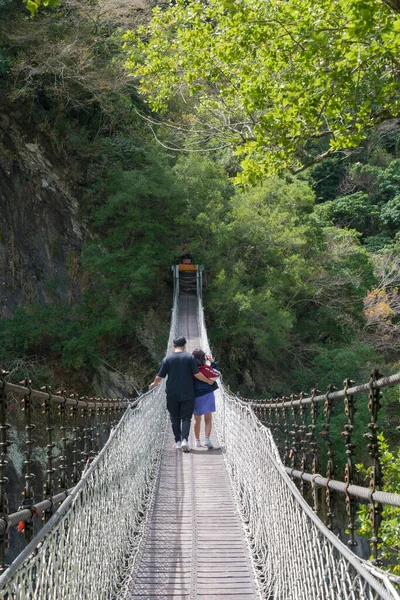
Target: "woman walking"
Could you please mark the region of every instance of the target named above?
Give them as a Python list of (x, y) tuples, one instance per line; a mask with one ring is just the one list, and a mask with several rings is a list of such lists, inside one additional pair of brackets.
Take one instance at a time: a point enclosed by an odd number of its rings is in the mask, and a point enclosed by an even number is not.
[(212, 450), (213, 446), (210, 438), (212, 427), (212, 413), (215, 412), (215, 399), (213, 390), (218, 389), (218, 385), (216, 382), (221, 373), (216, 369), (217, 365), (213, 360), (211, 356), (206, 355), (202, 349), (195, 349), (192, 354), (197, 362), (200, 373), (209, 379), (214, 381), (214, 385), (205, 384), (201, 381), (195, 378), (195, 386), (194, 417), (194, 431), (196, 440), (195, 443), (196, 447), (201, 447), (200, 436), (201, 418), (204, 414), (205, 432), (205, 438), (204, 445)]

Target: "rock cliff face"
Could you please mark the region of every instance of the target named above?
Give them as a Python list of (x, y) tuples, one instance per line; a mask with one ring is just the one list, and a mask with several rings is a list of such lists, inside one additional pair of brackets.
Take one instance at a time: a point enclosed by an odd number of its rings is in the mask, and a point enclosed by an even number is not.
[(13, 118), (12, 113), (5, 111), (0, 114), (0, 318), (11, 317), (15, 306), (25, 306), (35, 302), (49, 304), (57, 300), (70, 301), (79, 293), (76, 280), (77, 264), (84, 233), (78, 219), (78, 202), (66, 185), (61, 173), (46, 154), (37, 139), (21, 130), (21, 121)]
[[(48, 139), (29, 124), (23, 129), (24, 118), (18, 109), (8, 103), (0, 88), (0, 203), (0, 319), (12, 318), (16, 307), (28, 307), (35, 304), (48, 305), (79, 302), (80, 296), (79, 263), (82, 245), (89, 232), (82, 223), (78, 199), (77, 185), (81, 173), (71, 172), (72, 159), (61, 160), (59, 155), (51, 154)], [(134, 378), (119, 373), (116, 369), (108, 368), (103, 364), (99, 364), (98, 369), (93, 368), (91, 393), (101, 396), (122, 397), (135, 396), (138, 386)]]

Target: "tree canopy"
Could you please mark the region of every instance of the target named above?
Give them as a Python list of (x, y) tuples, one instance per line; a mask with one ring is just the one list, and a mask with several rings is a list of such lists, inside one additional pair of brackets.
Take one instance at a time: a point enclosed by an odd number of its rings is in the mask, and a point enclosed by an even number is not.
[[(165, 10), (157, 6), (149, 26), (140, 32), (127, 34), (128, 69), (140, 82), (140, 87), (154, 111), (169, 111), (172, 132), (191, 132), (185, 142), (193, 149), (202, 141), (231, 146), (241, 158), (243, 171), (239, 178), (250, 182), (261, 178), (266, 174), (276, 174), (287, 168), (295, 172), (339, 150), (357, 146), (371, 126), (398, 114), (400, 103), (398, 68), (400, 16), (387, 5), (375, 0), (301, 0), (294, 2), (251, 0), (240, 1), (224, 0), (178, 0)], [(173, 111), (185, 122), (178, 124)]]

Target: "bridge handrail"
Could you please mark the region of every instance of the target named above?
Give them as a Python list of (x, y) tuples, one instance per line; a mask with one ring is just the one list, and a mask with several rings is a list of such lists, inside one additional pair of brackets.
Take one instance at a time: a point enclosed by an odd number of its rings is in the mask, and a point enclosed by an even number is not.
[[(110, 437), (103, 448), (83, 474), (81, 479), (43, 528), (13, 563), (0, 577), (0, 591), (3, 600), (20, 600), (33, 597), (37, 600), (67, 600), (86, 599), (107, 600), (115, 595), (130, 569), (143, 535), (145, 508), (154, 487), (167, 420), (165, 397), (165, 382), (146, 393), (127, 407), (120, 421), (111, 432)], [(176, 334), (177, 298), (175, 294), (172, 315), (168, 351)]]
[[(228, 392), (222, 383), (217, 393), (217, 409), (215, 420), (221, 444), (224, 448), (224, 457), (236, 497), (252, 542), (253, 558), (264, 582), (264, 593), (279, 597), (286, 597), (285, 581), (279, 581), (278, 569), (286, 569), (285, 577), (291, 580), (293, 586), (290, 590), (291, 598), (297, 592), (302, 598), (305, 592), (311, 597), (331, 597), (334, 589), (343, 598), (381, 598), (385, 600), (399, 600), (399, 595), (392, 584), (400, 585), (400, 579), (376, 568), (372, 571), (364, 566), (363, 561), (350, 551), (322, 522), (303, 498), (286, 471), (270, 431), (258, 418), (253, 409), (253, 402), (244, 401)], [(201, 347), (207, 354), (210, 350), (205, 325), (202, 301), (198, 301), (198, 317)], [(297, 539), (302, 535), (311, 542), (312, 558), (316, 564), (310, 564), (311, 558), (307, 556), (296, 557), (296, 550), (307, 542)], [(341, 565), (341, 574), (338, 581), (335, 575), (336, 559)], [(251, 459), (246, 460), (246, 449), (250, 446)], [(294, 512), (299, 523), (290, 521)], [(279, 520), (279, 526), (269, 521), (274, 518)], [(272, 485), (279, 486), (273, 490), (262, 485)], [(318, 584), (306, 580), (318, 577)], [(244, 438), (238, 439), (242, 430)], [(369, 391), (369, 383), (363, 389)], [(279, 508), (275, 505), (279, 496)], [(345, 397), (340, 392), (337, 397)], [(353, 596), (356, 591), (361, 596)], [(286, 405), (292, 406), (293, 400)], [(326, 394), (320, 400), (326, 400)], [(298, 404), (306, 399), (299, 399)], [(273, 477), (271, 469), (276, 473)]]
[[(265, 444), (264, 448), (269, 460), (285, 483), (288, 489), (309, 519), (310, 519), (323, 535), (340, 553), (363, 577), (375, 591), (377, 591), (384, 600), (397, 600), (396, 596), (393, 597), (392, 590), (385, 588), (378, 582), (376, 578), (378, 574), (384, 585), (387, 585), (388, 574), (376, 568), (374, 577), (365, 567), (362, 561), (343, 544), (332, 531), (328, 529), (314, 512), (293, 483), (286, 471), (277, 452), (272, 452)], [(258, 431), (268, 437), (271, 445), (275, 446), (272, 436), (264, 425), (259, 420), (250, 407), (243, 407), (247, 410)], [(237, 402), (237, 398), (229, 394), (223, 388), (222, 393), (233, 402)], [(392, 576), (392, 580), (400, 584), (400, 577)]]
[[(74, 486), (63, 492), (56, 494), (50, 499), (46, 499), (40, 502), (34, 504), (29, 508), (21, 509), (8, 515), (6, 519), (0, 517), (0, 535), (4, 533), (10, 526), (15, 525), (21, 522), (26, 522), (31, 520), (34, 514), (38, 517), (48, 509), (62, 502), (75, 491), (77, 486)], [(128, 408), (134, 409), (144, 397), (151, 392), (147, 392), (128, 404)], [(98, 457), (107, 445), (110, 439), (110, 437), (103, 448), (97, 456)], [(85, 471), (85, 477), (87, 472)], [(93, 466), (94, 462), (91, 463)]]
[(5, 393), (9, 393), (21, 397), (29, 395), (33, 399), (43, 401), (49, 400), (54, 403), (81, 408), (86, 408), (91, 409), (100, 407), (103, 408), (123, 408), (131, 405), (133, 399), (109, 398), (91, 397), (86, 400), (82, 397), (78, 397), (74, 395), (67, 396), (60, 393), (54, 394), (41, 390), (34, 389), (20, 384), (16, 384), (9, 382), (3, 378), (0, 381), (0, 390), (4, 390)]
[(369, 502), (374, 502), (395, 507), (400, 507), (400, 494), (378, 490), (372, 490), (369, 488), (352, 484), (348, 485), (344, 482), (333, 479), (329, 479), (319, 474), (308, 473), (289, 467), (284, 467), (287, 474), (291, 477), (312, 483), (314, 485), (323, 487), (327, 487), (338, 492), (350, 495)]
[[(79, 493), (86, 485), (89, 479), (111, 444), (117, 431), (117, 428), (111, 432), (110, 436), (105, 445), (82, 476), (78, 484), (74, 487), (61, 505), (52, 516), (49, 521), (45, 524), (35, 537), (18, 556), (8, 568), (0, 577), (0, 590), (2, 590), (6, 581), (8, 581), (18, 569), (30, 556), (53, 528), (61, 519), (67, 510), (69, 509)], [(127, 416), (125, 411), (121, 421)]]
[(290, 408), (293, 406), (303, 406), (308, 404), (325, 402), (328, 398), (331, 400), (343, 399), (347, 396), (370, 392), (371, 385), (373, 389), (378, 389), (392, 386), (400, 382), (400, 373), (397, 373), (390, 376), (377, 379), (368, 383), (362, 384), (356, 386), (350, 387), (346, 390), (339, 390), (313, 396), (308, 396), (291, 400), (264, 399), (256, 400), (241, 397), (240, 400), (256, 408), (264, 408), (270, 404), (273, 408)]
[[(93, 480), (99, 467), (102, 462), (107, 460), (107, 456), (121, 430), (128, 419), (132, 419), (132, 410), (130, 405), (125, 411), (123, 416), (117, 426), (111, 432), (110, 436), (105, 445), (84, 473), (78, 483), (70, 492), (59, 507), (54, 513), (50, 519), (41, 529), (35, 537), (0, 577), (0, 591), (4, 590), (18, 573), (19, 570), (24, 568), (25, 564), (28, 564), (37, 551), (43, 551), (42, 545), (60, 523), (69, 513), (84, 490)], [(156, 392), (152, 391), (145, 394), (135, 401), (133, 408), (135, 413), (149, 396), (160, 395), (162, 393), (161, 385)], [(14, 598), (15, 590), (11, 591), (8, 587), (7, 592), (12, 595), (4, 597)], [(44, 595), (38, 597), (46, 599), (51, 596)], [(61, 596), (53, 596), (57, 598)]]

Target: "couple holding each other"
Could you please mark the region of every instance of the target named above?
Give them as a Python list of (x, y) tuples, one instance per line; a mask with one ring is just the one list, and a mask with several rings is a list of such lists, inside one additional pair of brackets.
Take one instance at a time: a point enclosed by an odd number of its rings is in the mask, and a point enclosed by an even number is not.
[[(212, 424), (212, 412), (215, 412), (215, 400), (213, 390), (218, 388), (216, 381), (220, 374), (216, 367), (216, 363), (200, 349), (195, 350), (192, 355), (185, 351), (186, 340), (184, 336), (179, 336), (173, 340), (174, 352), (163, 359), (157, 375), (149, 388), (153, 388), (167, 375), (166, 391), (167, 399), (167, 408), (169, 412), (175, 440), (176, 448), (181, 449), (185, 452), (189, 452), (190, 448), (188, 443), (191, 419), (194, 413), (195, 419), (194, 429), (196, 440), (196, 447), (201, 447), (200, 434), (201, 416), (204, 415), (205, 425), (205, 440), (204, 445), (210, 449), (214, 448), (210, 440)], [(212, 365), (207, 364), (208, 360)]]

